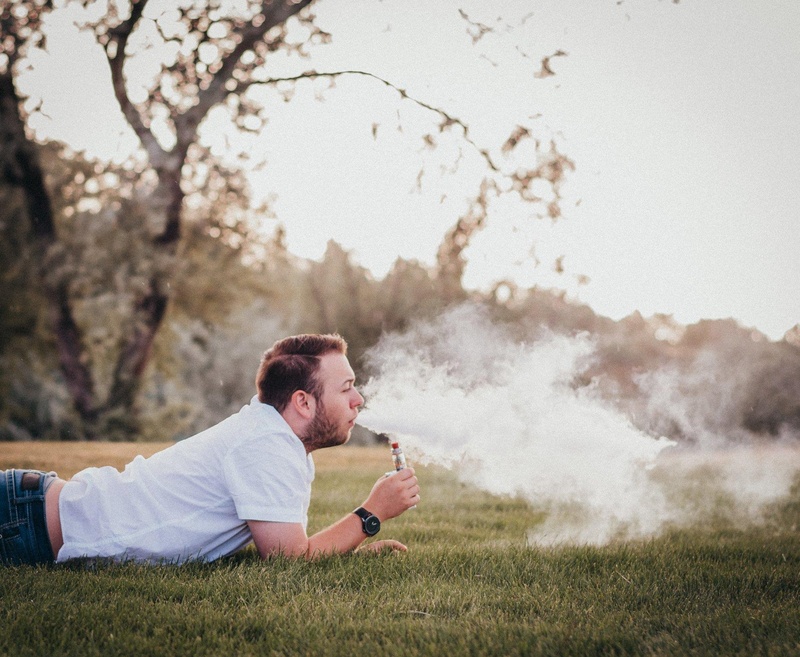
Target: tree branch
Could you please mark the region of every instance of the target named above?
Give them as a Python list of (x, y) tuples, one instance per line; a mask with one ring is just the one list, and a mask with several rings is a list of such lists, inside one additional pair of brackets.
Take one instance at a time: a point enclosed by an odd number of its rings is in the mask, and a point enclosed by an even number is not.
[(263, 3), (263, 10), (257, 17), (263, 17), (263, 21), (253, 20), (240, 31), (241, 39), (233, 50), (224, 58), (220, 67), (209, 86), (198, 94), (198, 103), (190, 109), (175, 118), (178, 143), (180, 145), (183, 139), (194, 140), (194, 134), (199, 124), (211, 108), (222, 102), (231, 91), (226, 87), (244, 53), (254, 48), (255, 44), (264, 37), (269, 30), (281, 24), (310, 4), (314, 0), (300, 0), (294, 3), (284, 1), (275, 7), (273, 2)]
[(452, 125), (457, 125), (463, 130), (463, 139), (476, 150), (485, 161), (491, 170), (499, 174), (500, 170), (487, 150), (482, 148), (472, 140), (469, 134), (469, 127), (463, 120), (409, 94), (406, 90), (375, 74), (366, 71), (354, 70), (348, 70), (329, 72), (321, 72), (310, 70), (298, 75), (293, 76), (246, 82), (241, 85), (242, 89), (254, 84), (276, 84), (282, 82), (294, 82), (302, 79), (333, 78), (345, 75), (359, 75), (373, 79), (394, 90), (404, 99), (408, 100), (423, 108), (441, 116), (443, 120), (440, 127), (442, 130)]
[[(117, 27), (109, 30), (110, 41), (106, 48), (106, 53), (111, 72), (113, 88), (115, 96), (126, 119), (134, 131), (147, 152), (151, 163), (155, 165), (165, 157), (166, 153), (150, 130), (145, 124), (139, 112), (128, 96), (123, 70), (126, 59), (126, 48), (128, 40), (137, 23), (141, 18), (148, 0), (132, 0), (131, 11), (131, 16)], [(109, 47), (112, 42), (117, 50), (112, 54)]]

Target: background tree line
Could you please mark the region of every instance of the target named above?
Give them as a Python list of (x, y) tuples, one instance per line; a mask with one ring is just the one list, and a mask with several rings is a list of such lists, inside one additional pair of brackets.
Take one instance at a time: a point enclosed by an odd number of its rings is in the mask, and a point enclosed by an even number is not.
[[(597, 344), (596, 357), (573, 384), (597, 386), (604, 397), (627, 413), (638, 427), (657, 435), (700, 441), (707, 435), (746, 439), (755, 435), (768, 439), (800, 433), (800, 336), (791, 333), (778, 343), (731, 320), (707, 320), (684, 328), (665, 315), (646, 319), (636, 314), (617, 322), (601, 316), (557, 292), (502, 283), (489, 293), (464, 290), (437, 267), (399, 259), (386, 277), (377, 280), (334, 241), (319, 262), (300, 259), (288, 252), (280, 229), (269, 238), (252, 234), (247, 220), (246, 186), (239, 176), (204, 159), (206, 187), (190, 205), (170, 288), (171, 302), (143, 378), (135, 406), (106, 416), (99, 438), (117, 440), (159, 440), (186, 437), (235, 411), (252, 396), (255, 362), (273, 340), (298, 331), (340, 332), (347, 337), (360, 380), (370, 376), (360, 357), (387, 331), (402, 331), (416, 321), (431, 318), (455, 304), (474, 303), (488, 307), (494, 319), (511, 327), (520, 340), (536, 340), (544, 331), (570, 335), (589, 333)], [(115, 171), (51, 143), (37, 146), (49, 185), (61, 190), (59, 246), (47, 259), (47, 276), (68, 279), (75, 318), (85, 327), (85, 349), (101, 396), (112, 385), (116, 354), (130, 314), (124, 310), (149, 273), (142, 232), (145, 219), (125, 205), (123, 180), (132, 172)], [(18, 192), (4, 180), (0, 181), (3, 279), (0, 289), (0, 438), (73, 440), (91, 437), (73, 403), (59, 366), (46, 296), (36, 270), (41, 266), (29, 235), (32, 230)]]

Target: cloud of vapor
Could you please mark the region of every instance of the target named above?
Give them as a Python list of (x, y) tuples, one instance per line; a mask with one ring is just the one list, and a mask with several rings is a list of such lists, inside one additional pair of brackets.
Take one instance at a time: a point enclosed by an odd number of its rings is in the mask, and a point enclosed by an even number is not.
[(652, 433), (677, 433), (688, 438), (699, 447), (711, 449), (750, 444), (759, 441), (764, 432), (764, 427), (753, 426), (761, 420), (760, 425), (768, 424), (762, 418), (785, 420), (772, 434), (783, 443), (797, 442), (800, 437), (797, 432), (785, 419), (796, 415), (787, 400), (799, 398), (798, 382), (792, 372), (770, 371), (763, 356), (745, 353), (741, 351), (702, 349), (679, 365), (675, 364), (663, 366), (655, 370), (638, 374), (634, 379), (641, 395), (635, 410), (640, 422)]
[(714, 499), (718, 511), (720, 495), (747, 498), (746, 511), (751, 515), (789, 489), (793, 471), (765, 482), (757, 477), (742, 478), (735, 468), (720, 469), (717, 461), (667, 455), (682, 453), (672, 441), (647, 434), (635, 428), (623, 413), (602, 400), (592, 386), (576, 387), (575, 380), (592, 362), (594, 347), (590, 338), (548, 334), (530, 343), (517, 343), (503, 327), (492, 323), (481, 309), (464, 305), (429, 323), (419, 324), (407, 333), (387, 335), (367, 356), (374, 375), (363, 389), (368, 402), (358, 421), (372, 430), (396, 436), (417, 462), (438, 464), (455, 470), (464, 481), (495, 494), (520, 496), (547, 513), (545, 522), (531, 530), (529, 541), (541, 544), (573, 543), (603, 544), (613, 539), (653, 536), (668, 525), (697, 521), (704, 513), (707, 491), (694, 495), (697, 478), (715, 482)]

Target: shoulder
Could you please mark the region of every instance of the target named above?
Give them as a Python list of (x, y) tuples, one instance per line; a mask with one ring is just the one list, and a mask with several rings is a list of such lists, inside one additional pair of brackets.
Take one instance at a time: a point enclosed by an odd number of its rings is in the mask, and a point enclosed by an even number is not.
[(297, 437), (283, 418), (273, 407), (260, 402), (255, 398), (234, 417), (238, 418), (235, 426), (231, 426), (228, 435), (228, 460), (241, 463), (249, 460), (293, 462), (304, 468), (307, 458), (305, 448), (301, 440)]
[(214, 428), (219, 433), (225, 434), (226, 440), (231, 447), (235, 447), (244, 443), (259, 443), (268, 438), (275, 439), (278, 444), (303, 448), (301, 440), (295, 435), (290, 427), (274, 407), (261, 402), (254, 396), (248, 405), (243, 406), (240, 411), (230, 416)]

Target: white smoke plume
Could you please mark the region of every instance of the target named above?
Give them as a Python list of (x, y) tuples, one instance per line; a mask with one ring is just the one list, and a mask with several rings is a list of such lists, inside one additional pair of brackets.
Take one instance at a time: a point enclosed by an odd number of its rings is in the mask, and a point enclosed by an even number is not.
[[(594, 347), (589, 337), (544, 336), (531, 343), (516, 343), (505, 329), (490, 322), (483, 310), (465, 305), (429, 323), (418, 325), (407, 333), (387, 335), (369, 354), (369, 364), (376, 373), (363, 388), (367, 402), (358, 422), (375, 431), (396, 436), (417, 462), (438, 464), (456, 470), (462, 480), (495, 494), (520, 496), (548, 513), (544, 523), (530, 530), (529, 541), (540, 544), (602, 544), (614, 539), (653, 536), (668, 526), (701, 521), (712, 503), (718, 513), (722, 499), (751, 521), (770, 502), (787, 493), (797, 468), (785, 467), (776, 474), (771, 462), (753, 470), (753, 458), (729, 456), (722, 468), (718, 458), (688, 456), (670, 440), (642, 433), (619, 411), (602, 401), (591, 386), (576, 387), (573, 380), (590, 364)], [(713, 492), (695, 490), (698, 478), (714, 484)]]

